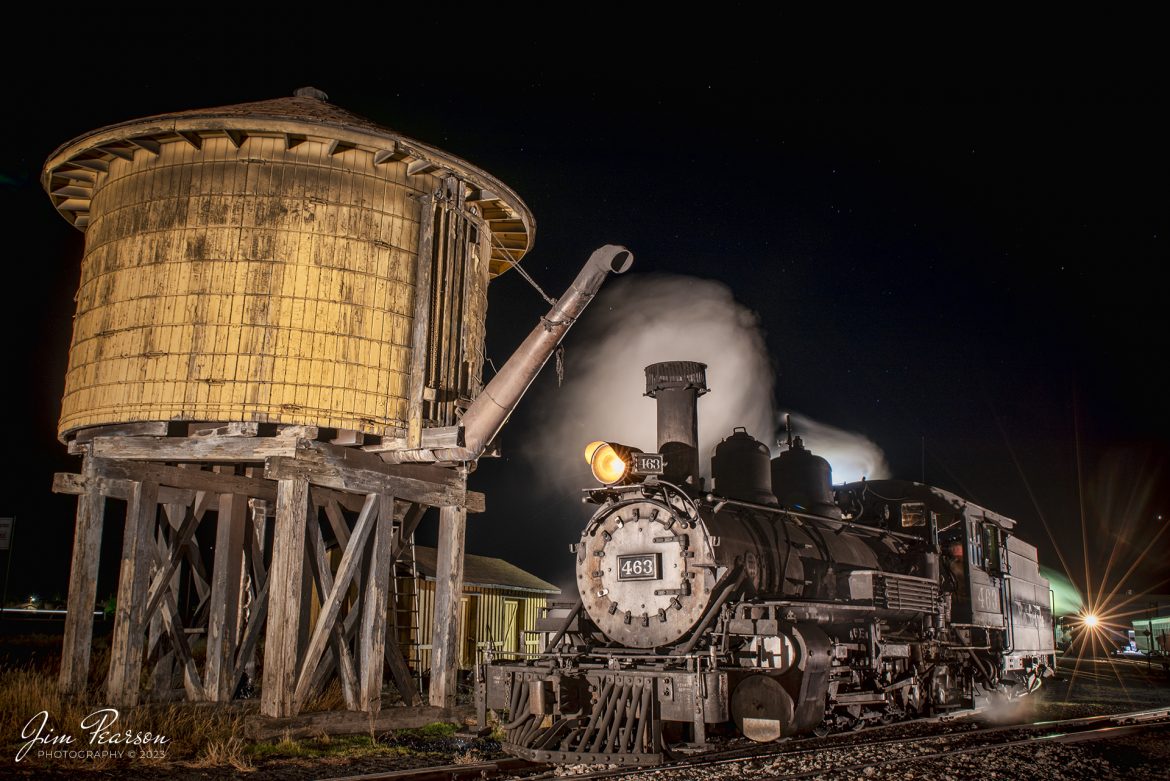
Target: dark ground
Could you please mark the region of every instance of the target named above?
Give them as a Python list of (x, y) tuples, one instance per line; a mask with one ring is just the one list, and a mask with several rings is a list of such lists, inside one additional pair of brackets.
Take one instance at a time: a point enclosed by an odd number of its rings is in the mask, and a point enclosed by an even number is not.
[[(1139, 779), (1170, 779), (1170, 730), (1164, 728), (1119, 738), (1076, 743), (1050, 743), (989, 750), (952, 757), (940, 761), (890, 766), (866, 773), (864, 778), (878, 780), (925, 781), (978, 779), (982, 781), (1046, 781), (1053, 778), (1062, 781), (1135, 781)], [(1074, 674), (1075, 660), (1061, 661), (1060, 680), (1047, 682), (1044, 696), (1031, 700), (1025, 698), (1015, 706), (976, 718), (1004, 724), (1061, 720), (1170, 706), (1170, 676), (1157, 665), (1149, 667), (1142, 662), (1103, 660), (1084, 660)], [(842, 774), (826, 774), (823, 779), (842, 779)]]
[[(427, 737), (417, 733), (379, 734), (378, 742), (386, 753), (379, 756), (294, 757), (252, 758), (249, 771), (230, 767), (197, 768), (184, 763), (141, 765), (122, 763), (102, 770), (50, 769), (27, 758), (19, 767), (8, 756), (5, 775), (27, 778), (78, 778), (89, 781), (108, 778), (200, 780), (245, 777), (259, 781), (298, 781), (329, 778), (454, 763), (461, 757), (463, 761), (478, 761), (500, 755), (491, 740), (473, 743), (449, 737)], [(1116, 740), (985, 752), (956, 759), (945, 768), (926, 764), (910, 769), (898, 766), (866, 778), (1041, 779), (1053, 778), (1116, 779), (1170, 778), (1170, 751), (1165, 730)], [(1170, 705), (1170, 676), (1159, 667), (1131, 661), (1084, 660), (1077, 670), (1071, 660), (1062, 662), (1059, 677), (1046, 683), (1042, 696), (1023, 700), (1017, 704), (976, 718), (1006, 724), (1065, 719), (1138, 710)], [(363, 743), (354, 753), (359, 754), (375, 747)]]

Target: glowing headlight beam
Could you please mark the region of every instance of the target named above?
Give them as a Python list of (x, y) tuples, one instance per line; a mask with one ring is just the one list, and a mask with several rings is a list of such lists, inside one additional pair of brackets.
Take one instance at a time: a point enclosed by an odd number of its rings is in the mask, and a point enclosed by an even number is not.
[(631, 476), (632, 460), (632, 454), (641, 451), (634, 448), (616, 443), (612, 443), (601, 441), (595, 441), (588, 444), (585, 449), (585, 457), (590, 466), (593, 476), (604, 485), (614, 485), (625, 480)]
[(600, 481), (607, 484), (616, 483), (624, 477), (628, 468), (627, 464), (611, 446), (605, 446), (596, 453), (591, 465), (595, 477)]

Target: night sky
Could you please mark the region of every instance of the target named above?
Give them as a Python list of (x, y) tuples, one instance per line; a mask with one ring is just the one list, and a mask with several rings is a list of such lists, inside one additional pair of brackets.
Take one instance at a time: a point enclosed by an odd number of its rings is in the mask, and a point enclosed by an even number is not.
[[(1082, 514), (1093, 581), (1099, 580), (1114, 548), (1113, 583), (1148, 548), (1122, 587), (1170, 592), (1167, 535), (1155, 541), (1158, 512), (1170, 516), (1165, 366), (1168, 352), (1164, 288), (1156, 271), (1164, 257), (1168, 126), (1159, 108), (1165, 96), (1101, 84), (1053, 85), (1033, 90), (976, 86), (955, 90), (825, 89), (714, 79), (518, 78), (483, 88), (465, 74), (390, 69), (360, 76), (320, 65), (244, 72), (210, 63), (208, 71), (121, 70), (108, 89), (72, 88), (68, 100), (52, 100), (61, 74), (30, 75), (7, 99), (19, 122), (4, 123), (0, 188), (6, 245), (6, 427), (0, 515), (18, 517), (9, 598), (36, 592), (49, 599), (66, 592), (74, 499), (50, 494), (51, 474), (79, 467), (55, 438), (83, 240), (57, 213), (39, 184), (40, 165), (56, 146), (85, 131), (138, 116), (284, 96), (302, 84), (320, 87), (337, 105), (468, 159), (513, 186), (537, 216), (536, 244), (525, 266), (552, 295), (559, 295), (595, 246), (622, 242), (637, 255), (632, 275), (666, 271), (718, 280), (759, 317), (776, 370), (776, 403), (870, 438), (883, 448), (895, 476), (935, 483), (1015, 519), (1047, 564), (1059, 567), (1050, 532), (1077, 581), (1083, 581)], [(532, 409), (557, 388), (550, 366), (503, 433), (504, 458), (482, 463), (472, 486), (487, 493), (489, 511), (469, 521), (468, 551), (507, 558), (547, 579), (563, 582), (576, 521), (550, 523), (521, 450), (537, 436)], [(491, 285), (488, 354), (498, 365), (548, 307), (511, 272)], [(114, 591), (118, 535), (110, 531), (98, 594)], [(572, 375), (575, 331), (567, 338), (567, 374)]]

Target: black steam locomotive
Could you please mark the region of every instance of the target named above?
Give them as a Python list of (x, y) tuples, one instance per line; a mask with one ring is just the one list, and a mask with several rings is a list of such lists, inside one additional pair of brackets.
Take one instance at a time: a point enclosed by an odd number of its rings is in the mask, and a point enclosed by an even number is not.
[(1030, 693), (1055, 666), (1049, 583), (1038, 572), (1036, 549), (1013, 535), (1014, 521), (934, 487), (897, 480), (871, 480), (831, 487), (829, 464), (794, 441), (774, 460), (767, 447), (739, 428), (714, 449), (711, 492), (702, 491), (697, 454), (697, 398), (707, 391), (704, 364), (672, 361), (646, 367), (647, 395), (657, 399), (659, 452), (647, 453), (615, 443), (592, 443), (585, 454), (603, 487), (587, 491), (587, 500), (599, 506), (574, 547), (580, 600), (541, 619), (550, 639), (541, 655), (491, 659), (477, 669), (477, 702), (482, 725), (489, 709), (501, 714), (508, 752), (538, 761), (631, 764), (660, 763), (674, 742), (704, 746), (715, 733), (736, 730), (757, 742), (805, 732), (823, 732), (977, 706), (993, 695)]

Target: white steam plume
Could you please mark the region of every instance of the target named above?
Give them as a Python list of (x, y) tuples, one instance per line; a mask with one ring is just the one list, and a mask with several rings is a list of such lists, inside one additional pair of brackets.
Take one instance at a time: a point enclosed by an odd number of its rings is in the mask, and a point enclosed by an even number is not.
[[(800, 413), (791, 412), (795, 436), (801, 437), (806, 447), (829, 462), (833, 470), (833, 483), (856, 482), (864, 478), (874, 479), (888, 476), (888, 467), (883, 452), (878, 445), (862, 434), (846, 431), (812, 419)], [(774, 446), (773, 455), (777, 454)]]
[[(700, 470), (709, 478), (711, 449), (740, 425), (778, 454), (783, 418), (777, 416), (773, 401), (774, 373), (756, 315), (735, 301), (728, 287), (718, 282), (678, 275), (636, 275), (611, 281), (585, 315), (568, 348), (565, 386), (538, 402), (541, 435), (534, 461), (552, 490), (573, 491), (593, 484), (583, 457), (584, 445), (599, 438), (653, 451), (656, 445), (656, 403), (645, 396), (644, 366), (663, 361), (698, 361), (706, 364), (710, 393), (699, 399)], [(885, 476), (886, 466), (881, 450), (867, 438), (794, 414), (795, 429), (810, 450), (830, 461), (837, 482)]]

